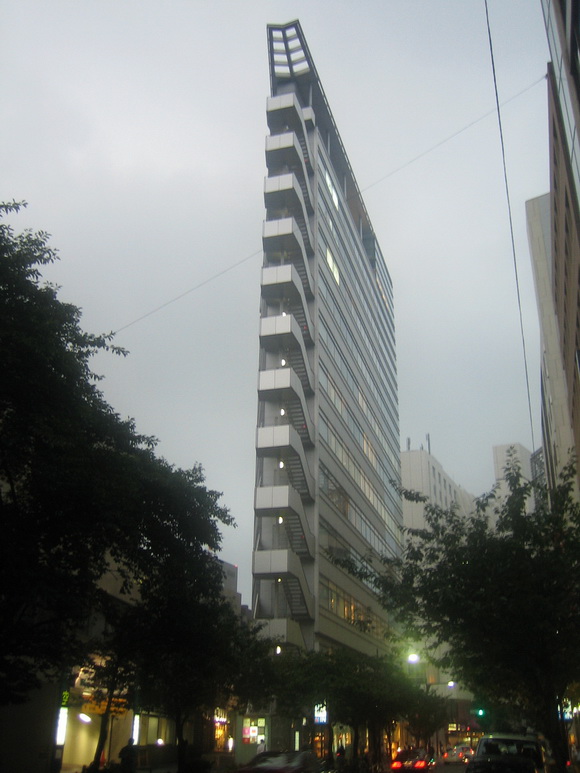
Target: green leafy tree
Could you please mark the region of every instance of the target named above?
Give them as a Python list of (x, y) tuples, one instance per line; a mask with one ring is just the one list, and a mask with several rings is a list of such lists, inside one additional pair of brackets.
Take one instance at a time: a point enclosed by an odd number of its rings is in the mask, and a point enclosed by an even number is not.
[[(3, 364), (0, 380), (0, 514), (3, 538), (0, 542), (0, 703), (25, 700), (30, 690), (46, 679), (59, 679), (73, 667), (92, 659), (96, 683), (108, 699), (126, 689), (140, 667), (157, 678), (164, 665), (160, 658), (154, 673), (152, 654), (142, 646), (150, 623), (154, 641), (177, 662), (176, 652), (183, 656), (182, 669), (194, 668), (189, 661), (197, 657), (197, 671), (217, 648), (217, 632), (227, 641), (242, 641), (240, 625), (227, 616), (221, 596), (223, 573), (215, 554), (221, 543), (220, 525), (234, 522), (226, 509), (219, 504), (219, 493), (207, 489), (200, 465), (190, 470), (177, 469), (154, 454), (155, 440), (138, 434), (131, 420), (122, 420), (105, 401), (89, 364), (94, 353), (105, 351), (124, 353), (111, 344), (111, 336), (95, 336), (81, 331), (79, 308), (59, 301), (57, 288), (42, 281), (41, 270), (57, 258), (44, 233), (17, 234), (0, 220), (0, 358)], [(204, 704), (208, 701), (208, 675), (198, 688)], [(19, 204), (0, 206), (0, 214), (18, 212)], [(163, 637), (162, 625), (175, 643), (173, 653)], [(191, 625), (197, 625), (197, 637), (191, 637)], [(198, 616), (193, 621), (189, 604)]]
[(93, 767), (97, 770), (108, 736), (111, 720), (120, 706), (123, 710), (134, 706), (134, 687), (136, 679), (136, 661), (134, 655), (134, 641), (132, 623), (138, 608), (134, 605), (120, 604), (117, 599), (110, 598), (107, 605), (109, 614), (100, 621), (105, 624), (99, 635), (92, 638), (90, 644), (90, 653), (83, 665), (84, 686), (92, 688), (91, 701), (102, 709), (96, 714), (99, 718), (99, 732), (93, 759)]
[(294, 729), (303, 729), (302, 719), (306, 719), (306, 732), (312, 734), (315, 728), (314, 715), (315, 706), (327, 703), (328, 667), (328, 660), (323, 653), (306, 651), (292, 647), (283, 647), (279, 653), (273, 655), (271, 660), (272, 674), (271, 691), (276, 713), (292, 721)]
[(407, 721), (409, 731), (416, 740), (418, 745), (428, 749), (430, 740), (436, 732), (447, 725), (449, 720), (449, 700), (431, 692), (427, 689), (415, 687), (415, 692), (410, 705), (404, 712), (404, 716)]
[[(98, 762), (105, 747), (111, 717), (119, 701), (136, 710), (146, 709), (164, 713), (175, 721), (179, 771), (186, 771), (191, 756), (199, 757), (203, 749), (201, 727), (206, 716), (213, 720), (215, 707), (234, 708), (269, 698), (272, 681), (269, 669), (271, 642), (261, 637), (259, 627), (242, 619), (222, 597), (200, 596), (195, 567), (191, 562), (178, 563), (168, 554), (164, 572), (151, 586), (143, 580), (137, 602), (119, 605), (113, 598), (103, 631), (91, 643), (88, 665), (92, 674), (93, 699), (104, 708), (100, 718), (100, 733), (93, 760)], [(189, 746), (184, 741), (184, 725), (192, 720), (198, 732), (195, 745)], [(221, 578), (222, 573), (218, 560), (212, 557), (213, 567), (206, 567), (206, 576), (212, 571)]]
[[(415, 493), (404, 492), (407, 497), (425, 502), (425, 529), (409, 530), (409, 539), (401, 560), (384, 560), (384, 571), (364, 576), (373, 582), (383, 605), (395, 612), (414, 637), (444, 648), (440, 662), (476, 693), (498, 705), (517, 707), (523, 720), (549, 737), (558, 766), (563, 770), (567, 757), (566, 739), (561, 719), (562, 701), (568, 686), (579, 678), (580, 665), (575, 646), (580, 628), (580, 508), (573, 495), (574, 473), (572, 466), (565, 470), (555, 490), (524, 481), (517, 461), (512, 455), (505, 472), (510, 494), (502, 501), (496, 501), (494, 492), (479, 499), (474, 514), (464, 518), (455, 508), (443, 510)], [(531, 514), (526, 509), (531, 501), (536, 503)]]
[(418, 705), (418, 692), (404, 672), (395, 653), (388, 656), (374, 657), (343, 648), (326, 652), (305, 652), (292, 649), (284, 652), (275, 658), (276, 672), (277, 677), (274, 688), (278, 713), (293, 719), (310, 718), (312, 727), (312, 714), (315, 704), (326, 704), (330, 723), (339, 723), (350, 726), (353, 731), (352, 757), (358, 758), (361, 734), (367, 728), (369, 733), (371, 765), (382, 766), (384, 753), (382, 740), (384, 731), (391, 738), (392, 729), (397, 721), (410, 714), (412, 708)]
[[(229, 678), (234, 680), (236, 660), (225, 656), (224, 648), (236, 642), (241, 649), (241, 624), (222, 596), (223, 570), (214, 551), (220, 543), (211, 529), (208, 533), (205, 518), (229, 518), (218, 504), (219, 495), (203, 487), (203, 474), (199, 466), (189, 471), (174, 470), (165, 464), (153, 464), (134, 470), (133, 483), (141, 473), (144, 477), (138, 488), (141, 504), (151, 501), (151, 508), (139, 522), (138, 543), (128, 555), (120, 554), (115, 559), (117, 579), (124, 589), (124, 603), (106, 593), (99, 607), (101, 626), (85, 647), (95, 676), (93, 682), (104, 695), (104, 701), (128, 692), (131, 700), (145, 680), (150, 694), (153, 685), (164, 685), (166, 692), (160, 694), (155, 708), (166, 711), (176, 718), (180, 730), (187, 716), (174, 711), (178, 697), (188, 686), (198, 705), (209, 705), (208, 689), (201, 690), (201, 681), (211, 681), (215, 691), (225, 682), (219, 680), (215, 662), (219, 652), (227, 665)], [(94, 759), (99, 760), (106, 739), (108, 711), (101, 718), (101, 732)], [(198, 673), (198, 682), (192, 683), (192, 673)]]
[(353, 727), (353, 756), (358, 757), (360, 732), (366, 728), (369, 735), (370, 764), (380, 768), (384, 761), (383, 736), (385, 732), (390, 740), (392, 730), (396, 722), (408, 713), (415, 698), (415, 691), (410, 680), (403, 670), (396, 653), (386, 656), (369, 656), (348, 650), (342, 649), (331, 653), (332, 675), (329, 686), (329, 701), (332, 719)]
[(184, 591), (183, 587), (169, 596), (163, 595), (157, 608), (149, 608), (147, 616), (142, 620), (144, 635), (137, 646), (139, 707), (154, 710), (161, 710), (175, 721), (178, 752), (178, 771), (186, 771), (191, 756), (199, 758), (203, 750), (200, 737), (192, 748), (185, 742), (184, 727), (186, 722), (191, 721), (200, 725), (205, 717), (213, 718), (216, 707), (244, 706), (249, 701), (260, 703), (269, 694), (267, 685), (272, 682), (268, 675), (269, 652), (272, 644), (259, 636), (259, 630), (252, 624), (241, 620), (226, 601), (217, 604)]
[(508, 705), (504, 702), (491, 701), (488, 697), (480, 700), (476, 695), (471, 707), (470, 713), (474, 721), (474, 727), (485, 733), (493, 732), (513, 732), (522, 730), (522, 716), (521, 707), (512, 704)]
[[(79, 309), (58, 301), (56, 288), (40, 282), (40, 269), (57, 258), (54, 251), (48, 247), (46, 234), (26, 232), (16, 237), (11, 228), (0, 222), (0, 357), (3, 365), (0, 380), (0, 513), (3, 537), (0, 543), (0, 611), (3, 623), (0, 632), (0, 702), (21, 701), (42, 676), (52, 674), (81, 659), (82, 643), (71, 631), (78, 630), (93, 599), (98, 595), (97, 583), (107, 570), (107, 546), (114, 543), (116, 507), (114, 501), (116, 479), (113, 458), (149, 447), (149, 439), (137, 436), (130, 422), (121, 422), (102, 399), (89, 368), (89, 359), (97, 350), (111, 350), (109, 337), (88, 335), (79, 329)], [(16, 204), (2, 206), (0, 213), (19, 210)]]

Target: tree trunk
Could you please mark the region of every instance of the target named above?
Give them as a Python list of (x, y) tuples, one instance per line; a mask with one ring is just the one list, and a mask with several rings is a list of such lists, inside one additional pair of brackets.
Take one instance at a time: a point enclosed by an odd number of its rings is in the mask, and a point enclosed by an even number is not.
[(393, 747), (392, 738), (392, 727), (389, 721), (386, 728), (386, 735), (388, 747), (387, 751), (388, 753), (388, 762), (391, 763), (392, 761), (392, 745)]
[(369, 742), (370, 762), (372, 770), (382, 770), (383, 747), (382, 734), (382, 725), (378, 722), (369, 722), (368, 728), (369, 736)]
[(352, 754), (353, 762), (357, 760), (359, 756), (360, 732), (359, 725), (355, 723), (353, 730), (353, 735)]
[(111, 708), (114, 692), (114, 687), (111, 687), (108, 691), (107, 700), (105, 710), (101, 717), (98, 740), (92, 765), (94, 770), (98, 770), (100, 766), (100, 762), (108, 735), (109, 724), (111, 713)]
[(188, 745), (183, 736), (184, 718), (179, 714), (174, 717), (176, 730), (177, 752), (177, 773), (186, 773), (188, 760), (187, 759)]

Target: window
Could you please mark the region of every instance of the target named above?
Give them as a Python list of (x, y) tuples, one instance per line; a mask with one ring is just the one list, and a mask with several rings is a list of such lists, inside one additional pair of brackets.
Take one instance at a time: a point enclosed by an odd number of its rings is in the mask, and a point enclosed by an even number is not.
[(340, 284), (340, 274), (338, 266), (331, 251), (329, 247), (327, 247), (326, 252), (326, 260), (328, 265), (337, 284)]
[(339, 206), (338, 197), (336, 189), (333, 183), (329, 172), (325, 168), (325, 179), (327, 187), (331, 195), (332, 200), (335, 207), (338, 211)]

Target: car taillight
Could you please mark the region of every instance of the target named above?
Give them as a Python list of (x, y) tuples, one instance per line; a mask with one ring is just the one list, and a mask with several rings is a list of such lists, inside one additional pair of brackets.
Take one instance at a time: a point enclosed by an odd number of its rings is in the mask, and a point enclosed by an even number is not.
[(448, 752), (445, 752), (443, 756), (445, 758), (449, 757), (448, 756)]
[(414, 764), (414, 768), (422, 769), (427, 767), (427, 763), (426, 760), (417, 760)]
[(391, 765), (391, 769), (398, 769), (402, 768), (402, 762), (400, 761), (393, 761)]

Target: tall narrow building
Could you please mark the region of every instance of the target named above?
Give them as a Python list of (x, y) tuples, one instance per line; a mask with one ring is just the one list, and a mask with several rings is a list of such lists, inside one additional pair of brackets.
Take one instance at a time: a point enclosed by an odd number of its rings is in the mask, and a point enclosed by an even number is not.
[(551, 226), (551, 194), (546, 194), (526, 202), (527, 224), (541, 334), (541, 403), (543, 463), (545, 480), (552, 487), (556, 485), (559, 475), (568, 462), (575, 446), (568, 394), (568, 375), (564, 366), (562, 349), (560, 345), (560, 330), (554, 289)]
[(271, 95), (266, 103), (269, 134), (266, 140), (265, 221), (263, 229), (264, 259), (261, 284), (255, 520), (253, 564), (253, 616), (265, 622), (266, 633), (301, 648), (322, 649), (342, 645), (373, 654), (382, 651), (387, 620), (368, 588), (331, 562), (331, 555), (366, 561), (371, 553), (398, 555), (402, 538), (402, 508), (396, 485), (400, 478), (398, 412), (392, 282), (300, 25), (298, 21), (268, 28)]
[[(548, 68), (549, 137), (550, 147), (550, 201), (528, 205), (529, 226), (542, 330), (543, 359), (542, 363), (543, 435), (547, 481), (552, 484), (572, 453), (578, 458), (580, 450), (580, 134), (580, 0), (541, 0), (551, 58)], [(549, 238), (545, 208), (549, 206)], [(580, 465), (576, 466), (580, 482)]]

